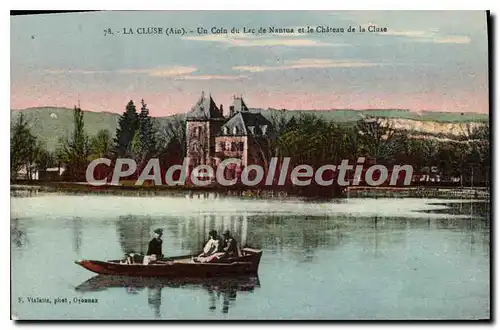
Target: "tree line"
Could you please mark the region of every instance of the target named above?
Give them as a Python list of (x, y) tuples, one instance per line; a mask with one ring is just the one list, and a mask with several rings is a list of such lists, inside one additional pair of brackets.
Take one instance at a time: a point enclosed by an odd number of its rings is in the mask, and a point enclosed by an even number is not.
[(455, 139), (438, 138), (394, 128), (390, 121), (376, 117), (363, 119), (353, 123), (338, 123), (326, 120), (313, 114), (303, 114), (293, 117), (289, 120), (284, 120), (284, 115), (279, 113), (271, 119), (277, 131), (277, 140), (269, 143), (270, 147), (266, 158), (273, 157), (290, 157), (292, 165), (307, 164), (318, 167), (327, 164), (339, 164), (341, 160), (348, 159), (351, 164), (356, 164), (358, 157), (363, 157), (369, 162), (388, 166), (401, 165), (411, 165), (417, 173), (429, 174), (433, 171), (443, 179), (459, 178), (463, 184), (470, 184), (471, 180), (477, 183), (488, 183), (491, 171), (490, 136), (489, 126), (485, 123), (477, 125), (468, 123), (456, 126), (462, 129)]
[[(389, 121), (382, 118), (372, 117), (350, 123), (339, 123), (327, 120), (313, 114), (304, 113), (287, 118), (283, 112), (276, 112), (269, 117), (274, 128), (273, 133), (258, 141), (254, 156), (267, 165), (271, 157), (291, 157), (291, 165), (307, 164), (318, 167), (327, 164), (339, 164), (341, 160), (348, 159), (354, 164), (360, 156), (372, 162), (389, 166), (394, 165), (412, 165), (416, 172), (431, 172), (435, 167), (443, 178), (460, 177), (463, 184), (468, 184), (472, 180), (476, 183), (488, 183), (490, 175), (490, 136), (489, 127), (486, 123), (478, 126), (467, 123), (462, 124), (463, 132), (455, 139), (441, 139), (433, 137), (418, 136), (413, 132), (394, 128)], [(86, 168), (89, 162), (97, 158), (133, 158), (138, 165), (138, 174), (152, 156), (159, 158), (163, 169), (171, 165), (181, 163), (186, 151), (186, 130), (185, 119), (181, 116), (175, 116), (161, 125), (151, 117), (146, 103), (141, 99), (139, 112), (133, 101), (129, 102), (120, 118), (114, 136), (107, 130), (102, 130), (92, 137), (85, 132), (84, 113), (79, 107), (74, 106), (73, 131), (69, 136), (60, 140), (56, 152), (49, 152), (39, 140), (33, 135), (22, 113), (18, 118), (11, 132), (11, 177), (14, 178), (19, 171), (24, 168), (29, 179), (34, 172), (57, 166), (65, 169), (63, 179), (70, 181), (84, 181)], [(109, 176), (109, 170), (102, 175)]]
[(133, 158), (139, 164), (145, 164), (149, 158), (168, 154), (184, 148), (185, 123), (180, 118), (175, 118), (160, 127), (154, 123), (146, 103), (142, 99), (139, 113), (133, 101), (129, 102), (119, 120), (114, 137), (107, 129), (100, 130), (95, 136), (89, 136), (85, 131), (84, 113), (79, 106), (75, 106), (73, 112), (73, 129), (70, 135), (60, 139), (54, 152), (49, 151), (43, 143), (33, 133), (23, 113), (19, 115), (11, 131), (11, 179), (18, 179), (20, 170), (25, 175), (21, 178), (31, 180), (36, 172), (43, 172), (50, 168), (56, 167), (64, 169), (61, 179), (69, 181), (84, 181), (86, 169), (90, 161), (99, 158)]

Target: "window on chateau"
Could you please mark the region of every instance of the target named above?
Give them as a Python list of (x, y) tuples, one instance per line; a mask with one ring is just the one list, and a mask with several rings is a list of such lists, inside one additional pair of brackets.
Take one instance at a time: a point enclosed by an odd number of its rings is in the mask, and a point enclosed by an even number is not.
[(220, 142), (219, 145), (219, 149), (222, 151), (226, 150), (225, 149), (225, 143), (224, 142)]
[(227, 127), (223, 127), (223, 135), (227, 135), (228, 133), (228, 128)]
[(240, 151), (243, 151), (244, 149), (244, 142), (239, 142), (239, 146), (238, 147)]
[(231, 151), (231, 142), (230, 141), (226, 141), (225, 149), (229, 151), (230, 149)]
[(238, 133), (237, 127), (233, 127), (233, 135), (237, 135)]

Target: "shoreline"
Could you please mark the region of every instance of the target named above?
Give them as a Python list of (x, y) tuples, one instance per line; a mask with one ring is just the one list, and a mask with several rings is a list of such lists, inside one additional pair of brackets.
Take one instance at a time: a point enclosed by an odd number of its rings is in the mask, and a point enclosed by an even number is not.
[(45, 192), (79, 194), (154, 196), (169, 196), (192, 194), (192, 196), (206, 194), (212, 194), (241, 197), (265, 198), (278, 199), (283, 198), (290, 199), (303, 197), (303, 198), (323, 200), (328, 199), (349, 198), (430, 198), (479, 199), (490, 200), (490, 187), (466, 187), (432, 186), (386, 187), (347, 186), (341, 195), (329, 194), (328, 196), (322, 195), (311, 195), (305, 196), (287, 191), (262, 188), (232, 187), (223, 187), (209, 186), (205, 187), (193, 186), (145, 186), (123, 185), (92, 186), (85, 183), (69, 182), (32, 181), (12, 182), (10, 187), (11, 195), (27, 193), (29, 195)]
[(379, 197), (392, 198), (442, 198), (465, 199), (479, 199), (490, 200), (490, 187), (460, 187), (438, 186), (420, 186), (398, 187), (358, 187), (352, 186), (347, 188), (345, 194), (347, 198), (375, 198)]

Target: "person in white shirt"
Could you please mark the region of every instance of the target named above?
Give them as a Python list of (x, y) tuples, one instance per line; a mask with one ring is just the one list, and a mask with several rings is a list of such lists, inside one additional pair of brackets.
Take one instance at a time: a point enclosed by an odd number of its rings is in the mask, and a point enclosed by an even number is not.
[(209, 233), (209, 239), (205, 245), (203, 249), (203, 252), (198, 255), (197, 260), (201, 262), (205, 262), (209, 261), (210, 257), (217, 253), (221, 251), (222, 246), (221, 245), (221, 241), (216, 230), (211, 230)]

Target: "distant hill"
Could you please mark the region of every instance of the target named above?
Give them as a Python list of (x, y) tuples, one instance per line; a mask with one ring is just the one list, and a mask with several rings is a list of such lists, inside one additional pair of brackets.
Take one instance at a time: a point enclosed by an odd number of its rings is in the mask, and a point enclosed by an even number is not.
[(416, 112), (404, 109), (374, 109), (358, 110), (348, 109), (316, 110), (295, 110), (297, 111), (270, 109), (266, 110), (258, 109), (250, 109), (251, 111), (260, 112), (267, 117), (269, 115), (274, 112), (279, 112), (283, 113), (287, 116), (292, 116), (302, 112), (307, 113), (314, 114), (327, 120), (331, 120), (339, 122), (345, 122), (356, 121), (366, 116), (370, 116), (386, 118), (401, 119), (405, 119), (419, 121), (433, 121), (443, 123), (476, 122), (488, 122), (489, 118), (488, 114), (474, 113), (470, 112), (462, 113), (428, 111)]
[[(260, 112), (269, 119), (275, 113), (283, 113), (288, 119), (303, 112), (314, 114), (329, 120), (333, 120), (339, 122), (352, 122), (361, 119), (365, 116), (376, 116), (388, 118), (393, 118), (408, 119), (420, 121), (453, 122), (451, 123), (466, 122), (486, 122), (490, 119), (487, 114), (469, 113), (422, 112), (422, 113), (411, 112), (407, 110), (300, 110), (252, 109), (250, 111)], [(54, 151), (58, 145), (60, 138), (69, 137), (73, 129), (73, 109), (57, 107), (40, 107), (20, 110), (11, 110), (11, 128), (21, 111), (30, 125), (33, 133), (45, 144), (48, 150)], [(95, 135), (100, 129), (108, 129), (114, 136), (120, 115), (115, 113), (84, 111), (85, 129), (87, 133), (91, 136)], [(160, 127), (176, 116), (181, 116), (183, 115), (177, 115), (173, 116), (159, 117), (154, 117), (155, 125)]]
[[(47, 149), (51, 151), (55, 151), (61, 138), (69, 137), (73, 130), (73, 109), (56, 107), (43, 107), (39, 108), (31, 108), (20, 110), (11, 110), (11, 128), (22, 111), (26, 120), (29, 124), (34, 135), (41, 140), (45, 144)], [(100, 112), (84, 111), (85, 131), (90, 136), (95, 136), (100, 129), (107, 129), (113, 137), (117, 128), (120, 115), (115, 113), (105, 112)], [(174, 116), (164, 117), (154, 118), (156, 125), (160, 125)]]

